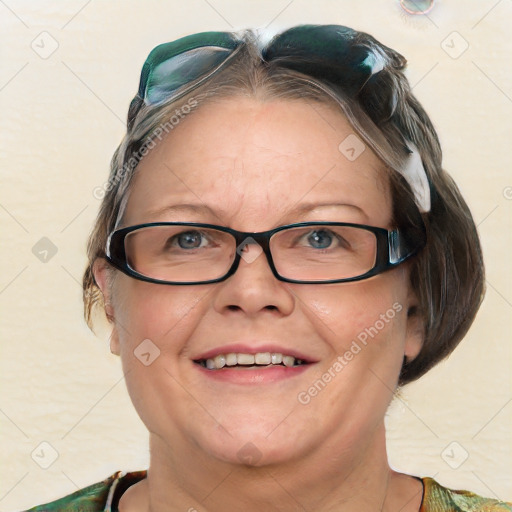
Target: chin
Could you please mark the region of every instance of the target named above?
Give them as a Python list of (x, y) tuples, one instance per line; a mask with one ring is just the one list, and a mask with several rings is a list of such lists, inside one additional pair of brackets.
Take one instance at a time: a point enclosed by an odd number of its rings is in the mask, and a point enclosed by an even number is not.
[(239, 423), (236, 429), (231, 425), (227, 432), (222, 429), (218, 429), (214, 432), (204, 432), (199, 443), (205, 452), (209, 453), (212, 457), (227, 463), (255, 467), (286, 463), (300, 456), (307, 448), (307, 440), (302, 429), (291, 432), (289, 425), (283, 428), (275, 427), (282, 421), (282, 417), (271, 424), (268, 419), (262, 421), (261, 416), (259, 421), (250, 421)]
[(298, 456), (297, 450), (296, 446), (277, 446), (263, 438), (260, 440), (254, 440), (254, 442), (246, 439), (233, 439), (229, 445), (224, 443), (222, 446), (208, 446), (211, 456), (226, 463), (248, 467), (262, 467), (289, 462)]

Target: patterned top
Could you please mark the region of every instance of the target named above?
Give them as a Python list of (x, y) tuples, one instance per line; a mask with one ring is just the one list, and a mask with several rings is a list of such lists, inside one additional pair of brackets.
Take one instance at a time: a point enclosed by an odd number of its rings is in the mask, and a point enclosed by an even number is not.
[[(119, 471), (102, 481), (77, 491), (56, 501), (35, 507), (25, 512), (118, 512), (118, 505), (120, 498), (127, 488), (146, 477), (147, 470), (127, 473)], [(431, 478), (425, 477), (421, 479), (423, 483), (423, 494), (421, 506), (419, 512), (512, 512), (512, 503), (485, 498), (468, 491), (456, 490), (451, 490), (444, 487)]]

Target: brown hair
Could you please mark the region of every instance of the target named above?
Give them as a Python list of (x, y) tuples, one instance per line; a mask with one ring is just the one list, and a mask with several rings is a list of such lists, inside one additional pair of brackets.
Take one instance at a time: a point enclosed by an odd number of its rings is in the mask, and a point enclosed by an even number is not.
[[(388, 166), (392, 194), (394, 222), (397, 228), (424, 223), (427, 236), (427, 246), (410, 261), (410, 281), (419, 301), (419, 307), (408, 315), (421, 315), (424, 327), (424, 343), (418, 356), (413, 361), (405, 361), (398, 382), (403, 385), (420, 377), (451, 352), (465, 335), (473, 321), (484, 295), (484, 270), (479, 239), (470, 211), (453, 180), (442, 168), (442, 153), (437, 135), (429, 117), (411, 92), (410, 86), (403, 72), (407, 61), (400, 54), (386, 47), (367, 34), (353, 31), (358, 44), (379, 52), (387, 61), (386, 67), (367, 81), (354, 100), (345, 95), (341, 87), (303, 74), (284, 65), (278, 60), (265, 63), (255, 34), (248, 29), (240, 37), (245, 41), (236, 56), (210, 79), (179, 99), (156, 106), (147, 106), (136, 96), (130, 107), (127, 132), (112, 158), (109, 180), (101, 190), (105, 192), (95, 224), (88, 241), (88, 264), (83, 277), (84, 318), (92, 329), (93, 306), (104, 308), (103, 297), (94, 280), (92, 268), (96, 258), (104, 258), (107, 239), (121, 219), (131, 183), (141, 156), (155, 145), (155, 135), (164, 126), (170, 134), (175, 124), (170, 122), (174, 117), (179, 121), (202, 104), (215, 98), (248, 95), (264, 100), (280, 98), (290, 100), (317, 101), (333, 105), (345, 115), (358, 133)], [(431, 210), (420, 214), (410, 187), (400, 174), (394, 171), (407, 154), (403, 139), (413, 142), (418, 148), (430, 184)]]

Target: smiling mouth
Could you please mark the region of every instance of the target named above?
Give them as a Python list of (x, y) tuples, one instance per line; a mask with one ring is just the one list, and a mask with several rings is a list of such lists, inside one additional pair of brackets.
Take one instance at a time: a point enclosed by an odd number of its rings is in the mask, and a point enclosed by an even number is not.
[(194, 363), (210, 370), (219, 370), (223, 368), (234, 368), (251, 369), (278, 366), (291, 367), (301, 366), (309, 363), (301, 359), (296, 358), (290, 355), (286, 355), (279, 353), (262, 352), (254, 354), (242, 353), (236, 353), (220, 354), (212, 358), (195, 360)]

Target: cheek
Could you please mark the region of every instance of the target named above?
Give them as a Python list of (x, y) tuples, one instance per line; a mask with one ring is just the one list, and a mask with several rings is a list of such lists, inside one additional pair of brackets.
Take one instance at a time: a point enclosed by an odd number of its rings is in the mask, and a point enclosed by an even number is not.
[(375, 348), (372, 352), (379, 353), (392, 344), (396, 350), (400, 350), (405, 338), (406, 318), (406, 293), (401, 281), (396, 279), (390, 274), (366, 281), (313, 289), (303, 289), (297, 293), (308, 308), (304, 308), (309, 315), (311, 322), (315, 324), (322, 335), (336, 354), (340, 354), (351, 348), (354, 341), (361, 346)]
[(299, 294), (310, 323), (321, 336), (323, 343), (329, 345), (330, 352), (323, 360), (298, 397), (300, 404), (307, 404), (309, 415), (304, 419), (313, 430), (319, 418), (323, 416), (325, 428), (337, 429), (339, 425), (343, 425), (343, 435), (348, 439), (358, 439), (366, 428), (368, 432), (381, 422), (396, 387), (403, 360), (406, 328), (406, 288), (389, 273), (371, 280), (314, 289), (304, 287)]
[[(202, 302), (210, 290), (199, 286), (194, 287), (157, 285), (121, 276), (115, 294), (121, 299), (116, 302), (116, 318), (122, 347), (132, 347), (145, 339), (150, 339), (163, 350), (163, 341), (170, 338), (177, 340), (184, 340), (190, 335), (198, 320), (198, 315), (202, 314), (201, 308)], [(179, 341), (172, 346), (180, 346)]]
[(120, 276), (116, 288), (116, 329), (119, 335), (121, 359), (127, 387), (131, 399), (140, 417), (150, 431), (160, 431), (169, 427), (167, 419), (178, 412), (182, 406), (186, 408), (190, 397), (185, 393), (181, 375), (176, 372), (175, 362), (192, 334), (204, 312), (200, 311), (206, 301), (202, 301), (209, 290), (198, 287), (174, 287), (143, 282)]

